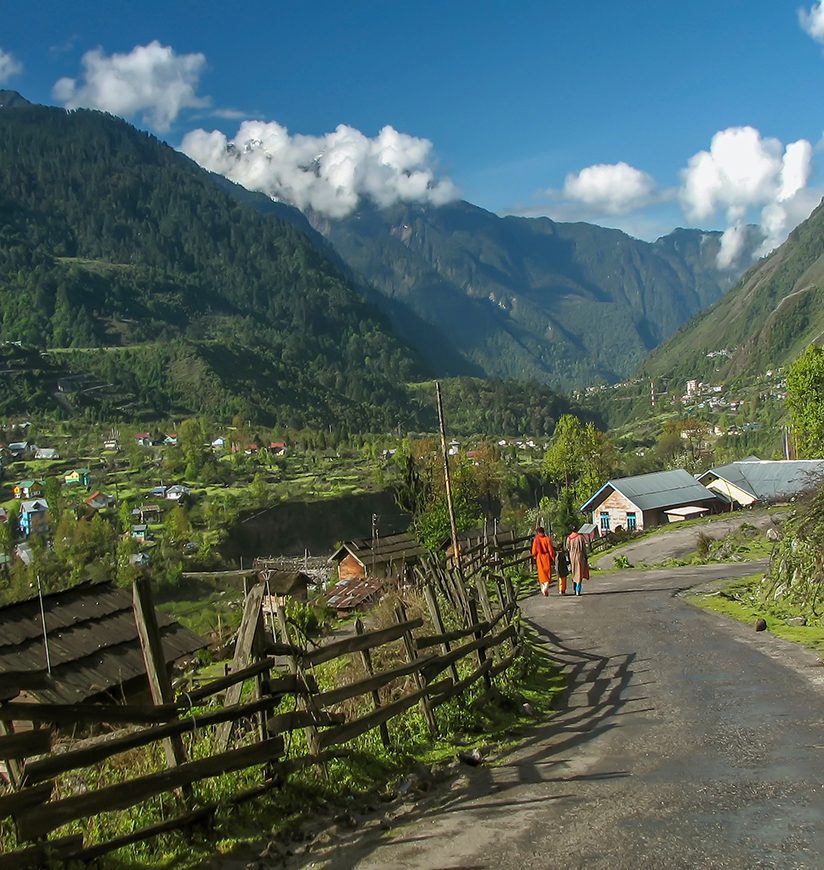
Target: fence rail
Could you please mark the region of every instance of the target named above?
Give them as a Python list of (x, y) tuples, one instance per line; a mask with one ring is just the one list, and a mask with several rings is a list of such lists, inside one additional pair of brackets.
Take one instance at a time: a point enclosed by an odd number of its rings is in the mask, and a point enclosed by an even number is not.
[[(402, 603), (396, 608), (395, 625), (368, 631), (358, 622), (354, 635), (311, 649), (294, 639), (282, 610), (278, 612), (279, 640), (266, 639), (261, 620), (262, 583), (248, 592), (231, 672), (155, 704), (120, 706), (0, 702), (0, 756), (10, 773), (11, 791), (0, 795), (0, 819), (12, 817), (17, 835), (18, 850), (0, 857), (0, 867), (39, 867), (51, 856), (89, 860), (118, 848), (211, 820), (222, 805), (250, 800), (278, 786), (290, 772), (312, 764), (322, 769), (338, 747), (377, 727), (386, 746), (391, 743), (387, 723), (417, 704), (433, 734), (438, 730), (435, 710), (483, 679), (488, 687), (514, 662), (521, 648), (515, 591), (501, 568), (524, 560), (524, 540), (511, 538), (497, 547), (486, 542), (472, 548), (471, 570), (466, 574), (432, 563), (418, 574), (434, 632), (422, 633), (424, 618), (408, 618)], [(180, 813), (102, 843), (85, 844), (81, 835), (46, 837), (68, 824), (104, 813), (129, 809), (162, 794), (171, 794)], [(135, 748), (169, 744), (177, 741), (167, 769), (72, 793), (59, 777), (88, 770)], [(262, 782), (223, 801), (195, 805), (191, 787), (202, 780), (245, 769), (260, 769)], [(367, 676), (321, 690), (315, 669), (322, 664), (355, 655)], [(83, 740), (56, 753), (59, 726), (131, 726), (129, 730)], [(135, 616), (146, 640), (144, 652), (148, 676), (158, 663), (150, 656), (153, 607), (144, 622), (151, 590), (135, 588)], [(214, 729), (216, 751), (204, 758), (186, 758), (181, 736)], [(375, 650), (399, 642), (406, 661), (377, 671), (373, 666)], [(285, 737), (302, 729), (308, 750), (302, 757), (284, 758)], [(446, 608), (462, 627), (446, 630), (442, 608)], [(340, 708), (358, 697), (366, 700), (354, 713), (344, 713)], [(296, 709), (279, 712), (277, 708), (285, 697), (292, 697)], [(252, 687), (252, 700), (242, 700), (245, 685)], [(388, 702), (380, 693), (391, 689)], [(414, 680), (411, 692), (403, 681)]]

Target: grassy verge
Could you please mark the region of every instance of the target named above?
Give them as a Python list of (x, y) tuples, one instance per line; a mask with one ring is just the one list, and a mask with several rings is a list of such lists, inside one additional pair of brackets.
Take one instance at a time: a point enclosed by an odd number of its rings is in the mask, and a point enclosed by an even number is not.
[(806, 626), (787, 625), (786, 620), (801, 615), (789, 607), (778, 604), (766, 604), (761, 597), (761, 583), (764, 575), (756, 574), (735, 580), (718, 591), (701, 593), (693, 593), (685, 597), (689, 602), (695, 605), (751, 625), (759, 618), (764, 618), (767, 623), (767, 629), (775, 635), (815, 650), (824, 653), (824, 625), (809, 622)]

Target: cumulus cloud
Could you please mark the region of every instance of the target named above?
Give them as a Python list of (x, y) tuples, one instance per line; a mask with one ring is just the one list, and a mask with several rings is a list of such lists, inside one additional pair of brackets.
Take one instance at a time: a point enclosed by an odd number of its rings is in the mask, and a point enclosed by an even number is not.
[(21, 63), (11, 53), (0, 48), (0, 85), (8, 82), (12, 77), (21, 73), (23, 68)]
[(223, 175), (248, 188), (291, 203), (301, 208), (309, 207), (330, 217), (343, 217), (355, 209), (363, 196), (384, 207), (400, 201), (415, 201), (441, 205), (456, 198), (457, 190), (450, 180), (437, 178), (433, 164), (432, 144), (429, 140), (406, 135), (387, 125), (372, 139), (351, 126), (339, 125), (333, 132), (318, 136), (292, 134), (277, 122), (245, 121), (231, 140), (220, 131), (193, 130), (184, 137), (180, 149), (203, 167)]
[(765, 254), (781, 244), (795, 224), (809, 215), (815, 195), (807, 186), (812, 169), (812, 144), (803, 138), (784, 147), (776, 138), (762, 137), (757, 129), (748, 126), (729, 128), (714, 134), (709, 150), (703, 150), (691, 157), (681, 173), (682, 184), (679, 195), (684, 211), (691, 220), (703, 222), (722, 214), (727, 225), (719, 255), (719, 265), (731, 266), (741, 251), (744, 237), (742, 232), (747, 215), (754, 210), (760, 210), (759, 223), (765, 239), (758, 253)]
[(815, 2), (809, 10), (802, 8), (799, 11), (799, 20), (802, 27), (814, 40), (824, 44), (824, 2)]
[(625, 214), (649, 204), (654, 198), (656, 191), (656, 184), (652, 176), (624, 162), (613, 164), (596, 164), (566, 176), (563, 195), (566, 199), (582, 203), (593, 208), (611, 215)]
[(209, 105), (209, 99), (196, 95), (197, 87), (206, 63), (206, 57), (200, 53), (179, 55), (171, 48), (154, 41), (146, 45), (135, 46), (129, 53), (107, 55), (99, 48), (86, 52), (82, 59), (83, 72), (80, 80), (73, 78), (61, 78), (53, 86), (53, 96), (68, 108), (90, 107), (129, 117), (138, 116), (157, 131), (166, 132), (182, 110), (188, 108), (201, 108)]

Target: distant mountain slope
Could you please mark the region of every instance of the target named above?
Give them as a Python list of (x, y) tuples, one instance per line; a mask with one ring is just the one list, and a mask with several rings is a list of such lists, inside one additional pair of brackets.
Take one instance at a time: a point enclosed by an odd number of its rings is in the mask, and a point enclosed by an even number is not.
[(442, 207), (399, 205), (382, 210), (366, 205), (348, 218), (333, 221), (311, 213), (308, 218), (330, 241), (350, 267), (380, 291), (383, 307), (399, 334), (417, 349), (437, 372), (443, 369), (443, 335), (457, 354), (451, 364), (471, 373), (540, 380), (569, 386), (599, 379), (618, 380), (632, 372), (650, 351), (696, 313), (717, 300), (734, 281), (738, 273), (718, 270), (716, 263), (720, 234), (680, 229), (650, 244), (620, 232), (582, 223), (564, 224), (541, 218), (500, 217), (463, 201)]
[(769, 368), (789, 364), (809, 343), (821, 341), (824, 336), (824, 205), (820, 205), (809, 218), (795, 229), (784, 244), (748, 272), (737, 285), (717, 304), (691, 322), (652, 355), (643, 365), (643, 373), (656, 376), (676, 375), (681, 377), (712, 376), (719, 379), (757, 373)]
[[(243, 203), (187, 158), (117, 118), (97, 112), (64, 110), (31, 105), (13, 92), (0, 92), (0, 338), (40, 348), (76, 348), (84, 370), (122, 387), (158, 416), (175, 409), (266, 418), (291, 425), (340, 425), (351, 431), (393, 428), (400, 420), (412, 425), (420, 419), (403, 383), (427, 373), (413, 353), (394, 336), (384, 315), (365, 301), (333, 262), (303, 232), (283, 220), (283, 210), (263, 214), (256, 203)], [(113, 354), (93, 349), (122, 345), (126, 350)]]

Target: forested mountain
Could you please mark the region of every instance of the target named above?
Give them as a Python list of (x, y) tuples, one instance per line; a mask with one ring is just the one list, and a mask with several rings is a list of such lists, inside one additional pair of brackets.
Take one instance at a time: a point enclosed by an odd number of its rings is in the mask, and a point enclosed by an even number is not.
[(620, 232), (582, 223), (558, 223), (546, 218), (500, 217), (463, 201), (442, 207), (399, 205), (382, 210), (366, 205), (347, 218), (333, 221), (311, 213), (310, 220), (330, 241), (350, 267), (378, 289), (384, 300), (377, 298), (401, 336), (415, 346), (435, 370), (535, 379), (567, 386), (603, 379), (618, 380), (632, 372), (649, 352), (696, 313), (715, 301), (732, 285), (740, 272), (720, 270), (716, 264), (720, 233), (680, 229), (650, 244)]
[(342, 273), (303, 233), (274, 213), (266, 214), (219, 186), (213, 177), (182, 155), (121, 120), (96, 111), (72, 111), (31, 105), (13, 92), (0, 92), (0, 339), (37, 347), (77, 349), (62, 357), (140, 400), (147, 412), (162, 415), (173, 409), (271, 419), (291, 425), (339, 424), (353, 430), (419, 423), (419, 413), (403, 383), (428, 373), (412, 352), (396, 339), (383, 315), (362, 298)]
[(753, 374), (791, 363), (810, 342), (820, 342), (824, 336), (824, 205), (820, 205), (809, 218), (792, 232), (786, 242), (748, 272), (720, 302), (696, 318), (653, 354), (643, 366), (643, 373), (654, 376), (709, 377), (718, 380)]

